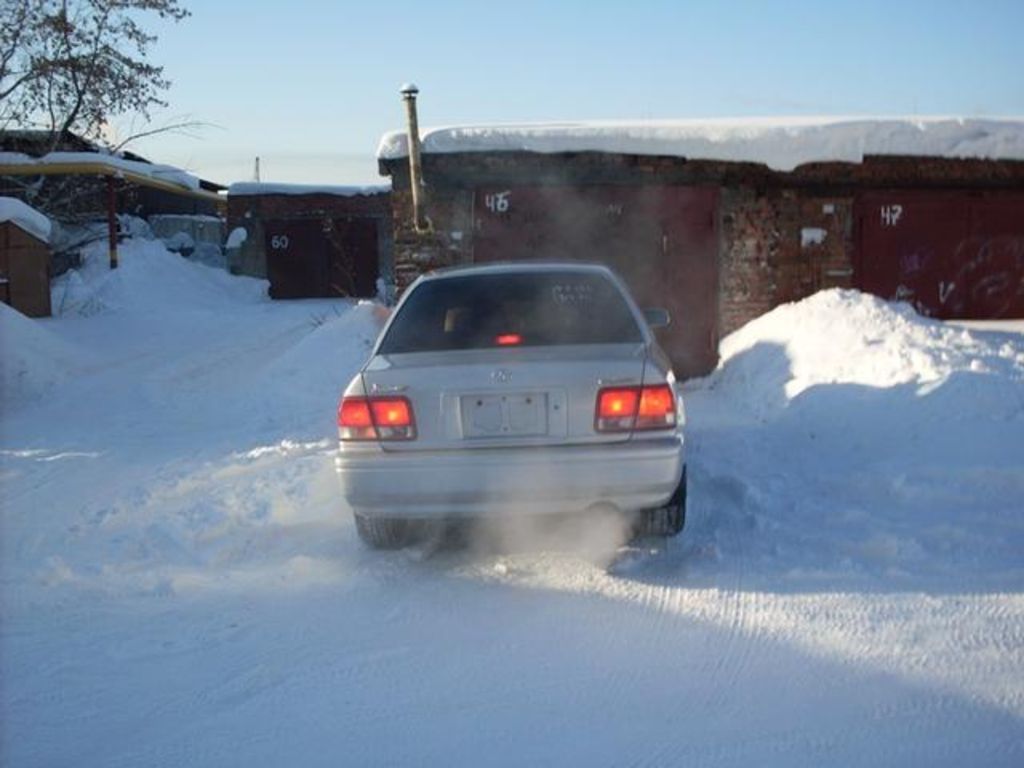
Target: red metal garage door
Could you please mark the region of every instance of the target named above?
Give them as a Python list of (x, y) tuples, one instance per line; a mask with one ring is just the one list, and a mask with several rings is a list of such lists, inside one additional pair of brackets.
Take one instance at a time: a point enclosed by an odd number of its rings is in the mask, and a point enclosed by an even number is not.
[(873, 192), (862, 195), (855, 206), (858, 226), (855, 283), (858, 287), (887, 299), (910, 301), (920, 313), (942, 318), (982, 319), (1024, 317), (1024, 195), (1017, 193), (930, 192)]
[(342, 296), (371, 297), (375, 295), (379, 264), (377, 230), (377, 219), (368, 217), (356, 218), (321, 218), (272, 220), (265, 223), (265, 246), (270, 293), (273, 298), (304, 298)]
[(605, 263), (617, 271), (626, 281), (641, 306), (668, 308), (673, 325), (657, 332), (680, 378), (708, 373), (717, 362), (718, 273), (717, 268), (717, 188), (666, 186), (546, 186), (542, 187), (479, 187), (474, 200), (474, 259), (477, 263), (528, 260), (573, 260)]

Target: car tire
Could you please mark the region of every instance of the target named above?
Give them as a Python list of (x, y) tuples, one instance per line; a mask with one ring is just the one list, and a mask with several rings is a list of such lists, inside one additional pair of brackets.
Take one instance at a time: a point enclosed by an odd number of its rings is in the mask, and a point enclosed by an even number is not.
[(413, 542), (413, 531), (409, 521), (395, 518), (387, 518), (369, 517), (355, 513), (354, 517), (357, 534), (364, 544), (374, 549), (391, 550), (399, 549)]
[(640, 511), (636, 533), (639, 536), (656, 536), (669, 537), (678, 535), (684, 529), (686, 517), (687, 487), (687, 472), (684, 464), (682, 476), (676, 490), (666, 504), (661, 507)]

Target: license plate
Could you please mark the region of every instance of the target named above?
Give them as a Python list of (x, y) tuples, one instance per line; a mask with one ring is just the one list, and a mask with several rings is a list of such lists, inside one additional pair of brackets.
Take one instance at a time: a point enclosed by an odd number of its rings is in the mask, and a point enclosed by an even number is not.
[(548, 431), (547, 393), (517, 393), (511, 394), (462, 395), (460, 399), (461, 421), (464, 438), (522, 437), (547, 435)]

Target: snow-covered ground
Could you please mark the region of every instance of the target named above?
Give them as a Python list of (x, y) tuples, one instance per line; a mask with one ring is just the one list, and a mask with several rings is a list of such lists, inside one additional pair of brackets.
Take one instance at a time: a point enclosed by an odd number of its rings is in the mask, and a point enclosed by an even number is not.
[(0, 427), (0, 765), (150, 766), (443, 764), (448, 765), (1023, 765), (1024, 753), (1024, 337), (1019, 332), (951, 327), (857, 293), (827, 292), (771, 313), (725, 340), (721, 369), (689, 387), (691, 502), (687, 530), (666, 546), (609, 541), (489, 537), (399, 553), (373, 553), (360, 546), (338, 492), (332, 457), (336, 395), (368, 350), (382, 317), (375, 304), (338, 301), (269, 302), (263, 283), (186, 261), (148, 240), (124, 246), (120, 270), (107, 271), (102, 247), (54, 288), (55, 319), (30, 321), (8, 310), (0, 313), (3, 400)]

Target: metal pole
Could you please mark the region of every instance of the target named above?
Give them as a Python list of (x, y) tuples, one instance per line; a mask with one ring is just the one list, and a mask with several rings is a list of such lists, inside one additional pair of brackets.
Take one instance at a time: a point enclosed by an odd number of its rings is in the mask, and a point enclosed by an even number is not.
[(420, 154), (420, 140), (416, 104), (416, 98), (419, 91), (415, 85), (407, 84), (402, 87), (401, 92), (406, 108), (408, 128), (408, 141), (410, 172), (410, 180), (415, 228), (417, 232), (424, 232), (429, 230), (430, 224), (424, 213), (426, 198), (425, 190), (422, 180), (422, 170)]
[(117, 237), (116, 202), (115, 185), (115, 181), (112, 176), (108, 176), (106, 180), (107, 182), (108, 212), (108, 229), (109, 263), (110, 269), (116, 269), (118, 265)]

